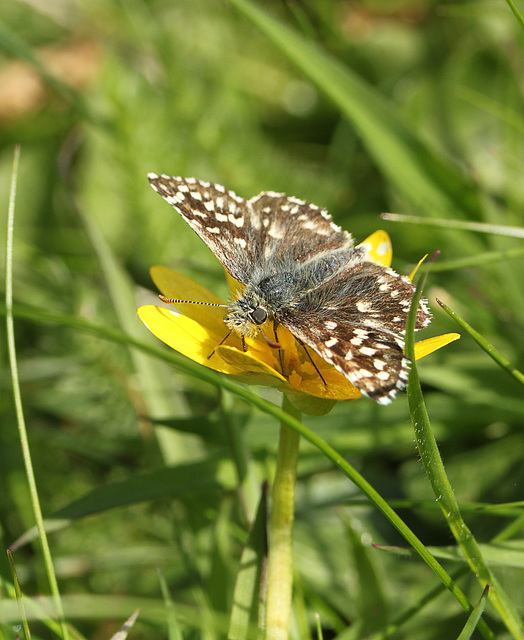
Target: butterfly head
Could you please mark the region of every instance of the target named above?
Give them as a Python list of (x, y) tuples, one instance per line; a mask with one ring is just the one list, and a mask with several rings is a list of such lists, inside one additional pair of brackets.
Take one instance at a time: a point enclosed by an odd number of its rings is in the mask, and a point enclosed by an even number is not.
[(260, 304), (258, 300), (244, 297), (235, 301), (228, 305), (226, 314), (224, 318), (224, 322), (230, 329), (243, 336), (252, 336), (256, 334), (258, 327), (264, 323), (267, 319), (269, 314), (265, 307)]

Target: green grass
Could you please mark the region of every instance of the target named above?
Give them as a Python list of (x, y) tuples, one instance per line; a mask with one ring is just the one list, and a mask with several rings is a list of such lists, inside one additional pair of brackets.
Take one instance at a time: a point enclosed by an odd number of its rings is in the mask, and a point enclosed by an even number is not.
[[(129, 638), (213, 639), (256, 637), (257, 582), (261, 571), (266, 525), (263, 483), (274, 478), (280, 422), (301, 432), (295, 512), (292, 639), (322, 638), (367, 639), (524, 638), (523, 514), (524, 398), (524, 259), (522, 254), (524, 146), (521, 86), (524, 40), (519, 4), (412, 1), (343, 3), (324, 0), (289, 3), (231, 0), (71, 3), (67, 0), (38, 10), (20, 1), (0, 5), (0, 242), (5, 248), (14, 142), (21, 142), (12, 254), (13, 324), (23, 421), (14, 404), (7, 340), (0, 340), (0, 532), (3, 548), (12, 548), (25, 613), (21, 615), (8, 556), (1, 554), (0, 638), (15, 638), (14, 626), (25, 622), (34, 638), (111, 638), (139, 607)], [(151, 191), (145, 175), (150, 171), (214, 180), (248, 198), (264, 189), (283, 191), (324, 206), (359, 241), (380, 227), (392, 235), (395, 269), (407, 274), (422, 255), (442, 251), (424, 286), (435, 318), (420, 338), (460, 330), (463, 338), (418, 363), (410, 394), (383, 408), (366, 399), (338, 404), (325, 416), (286, 416), (277, 390), (242, 386), (162, 348), (137, 319), (136, 306), (155, 300), (148, 267), (157, 263), (178, 269), (219, 294), (227, 295), (222, 269), (194, 232)], [(22, 454), (24, 421), (35, 481), (67, 628), (58, 624), (52, 574), (35, 532), (35, 514)], [(24, 93), (30, 68), (43, 85), (38, 93)], [(396, 221), (379, 219), (383, 211), (412, 217)], [(459, 317), (442, 312), (436, 297)], [(10, 315), (9, 295), (2, 313)]]

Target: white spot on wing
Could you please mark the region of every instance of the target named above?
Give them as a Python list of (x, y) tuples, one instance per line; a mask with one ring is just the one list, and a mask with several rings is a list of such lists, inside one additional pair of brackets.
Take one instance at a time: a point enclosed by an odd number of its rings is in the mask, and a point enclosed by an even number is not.
[(244, 217), (242, 216), (238, 218), (234, 217), (231, 213), (228, 217), (228, 218), (231, 223), (239, 228), (243, 226), (244, 222)]
[(371, 305), (367, 302), (362, 301), (358, 301), (356, 304), (357, 309), (361, 312), (363, 313), (369, 310), (370, 306)]

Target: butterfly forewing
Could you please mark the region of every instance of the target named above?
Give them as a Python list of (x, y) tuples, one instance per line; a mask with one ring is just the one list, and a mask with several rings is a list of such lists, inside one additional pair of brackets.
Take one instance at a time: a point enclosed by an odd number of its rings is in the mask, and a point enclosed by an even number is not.
[(250, 267), (258, 257), (257, 246), (249, 241), (252, 236), (259, 234), (251, 227), (251, 217), (245, 200), (220, 185), (201, 181), (191, 178), (172, 177), (150, 173), (148, 177), (152, 187), (176, 210), (207, 245), (230, 274), (240, 282), (245, 283), (249, 280)]

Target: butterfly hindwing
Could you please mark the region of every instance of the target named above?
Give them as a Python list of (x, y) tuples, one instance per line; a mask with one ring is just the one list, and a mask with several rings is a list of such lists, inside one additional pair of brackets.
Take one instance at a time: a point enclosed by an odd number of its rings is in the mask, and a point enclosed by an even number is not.
[[(399, 390), (405, 387), (410, 366), (410, 362), (403, 352), (405, 328), (414, 288), (408, 279), (388, 268), (371, 262), (359, 262), (343, 270), (304, 297), (298, 304), (282, 308), (276, 316), (279, 322), (344, 375), (366, 395), (383, 404), (391, 401)], [(415, 328), (420, 329), (427, 325), (431, 318), (424, 301), (420, 301)]]

